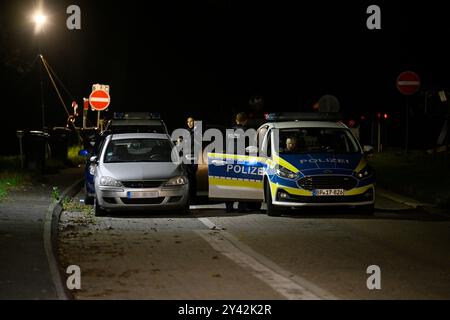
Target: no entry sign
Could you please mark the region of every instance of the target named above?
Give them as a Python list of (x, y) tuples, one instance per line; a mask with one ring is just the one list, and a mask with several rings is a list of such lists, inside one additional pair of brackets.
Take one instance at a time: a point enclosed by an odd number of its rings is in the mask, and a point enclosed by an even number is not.
[(109, 105), (110, 103), (110, 96), (108, 92), (104, 90), (94, 90), (91, 94), (89, 98), (89, 102), (91, 106), (94, 110), (101, 111), (105, 110)]
[(411, 71), (408, 71), (401, 73), (397, 79), (397, 87), (400, 92), (405, 95), (411, 95), (415, 93), (419, 90), (420, 86), (420, 80), (419, 76), (415, 73)]

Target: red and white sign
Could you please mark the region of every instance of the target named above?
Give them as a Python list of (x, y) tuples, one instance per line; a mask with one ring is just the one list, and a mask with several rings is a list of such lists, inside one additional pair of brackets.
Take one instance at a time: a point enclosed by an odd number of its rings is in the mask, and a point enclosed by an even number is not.
[(89, 98), (89, 102), (92, 108), (97, 111), (101, 111), (106, 110), (110, 103), (110, 96), (108, 92), (104, 90), (94, 90), (91, 94)]
[(85, 111), (89, 110), (89, 99), (87, 98), (83, 98), (83, 110), (87, 110)]
[(405, 95), (412, 95), (418, 91), (420, 87), (421, 84), (419, 76), (415, 73), (410, 71), (406, 71), (406, 72), (401, 73), (397, 79), (397, 87), (400, 92)]
[(72, 107), (74, 111), (74, 116), (77, 117), (78, 115), (78, 105), (75, 100), (74, 102), (73, 100), (72, 105)]

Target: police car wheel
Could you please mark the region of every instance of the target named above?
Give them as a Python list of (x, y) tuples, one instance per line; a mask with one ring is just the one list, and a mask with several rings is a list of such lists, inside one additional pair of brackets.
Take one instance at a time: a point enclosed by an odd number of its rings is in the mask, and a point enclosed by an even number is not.
[(95, 200), (94, 203), (94, 209), (95, 213), (94, 211), (95, 216), (99, 217), (104, 216), (106, 215), (106, 211), (99, 206), (97, 200)]
[(265, 192), (265, 200), (267, 208), (267, 210), (266, 211), (268, 216), (280, 216), (281, 214), (280, 210), (277, 206), (273, 205), (272, 201), (272, 197), (270, 191), (270, 187), (267, 181), (266, 181), (264, 190)]

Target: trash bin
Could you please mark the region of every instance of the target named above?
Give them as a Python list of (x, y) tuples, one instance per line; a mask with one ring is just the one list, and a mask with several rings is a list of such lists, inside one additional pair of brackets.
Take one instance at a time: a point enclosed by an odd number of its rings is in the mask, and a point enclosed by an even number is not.
[(25, 164), (27, 169), (39, 171), (43, 172), (45, 168), (47, 146), (48, 142), (49, 134), (41, 131), (30, 131), (25, 134), (24, 144)]
[(68, 145), (69, 141), (70, 129), (63, 127), (54, 127), (51, 133), (50, 138), (50, 143), (51, 157), (55, 159), (62, 160), (60, 161), (66, 162), (68, 158)]

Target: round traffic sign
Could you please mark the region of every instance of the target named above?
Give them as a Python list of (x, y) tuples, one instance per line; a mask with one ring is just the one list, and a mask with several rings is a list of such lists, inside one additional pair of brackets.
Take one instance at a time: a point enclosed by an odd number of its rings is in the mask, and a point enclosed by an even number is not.
[(328, 112), (335, 113), (339, 112), (340, 106), (339, 100), (336, 97), (332, 95), (324, 95), (319, 99), (318, 104), (318, 108), (319, 112)]
[(415, 93), (419, 90), (421, 84), (419, 76), (415, 73), (411, 71), (407, 71), (402, 73), (401, 73), (397, 79), (397, 80), (396, 84), (398, 89), (402, 94), (407, 95), (411, 95)]
[(91, 106), (94, 110), (101, 111), (105, 110), (109, 105), (110, 103), (110, 96), (108, 92), (104, 90), (94, 90), (91, 94), (89, 98), (89, 102)]

